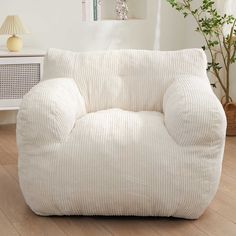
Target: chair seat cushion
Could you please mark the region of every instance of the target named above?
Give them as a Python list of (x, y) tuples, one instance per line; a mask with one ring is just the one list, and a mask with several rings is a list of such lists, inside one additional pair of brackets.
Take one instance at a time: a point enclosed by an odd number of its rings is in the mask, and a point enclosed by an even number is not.
[[(169, 216), (192, 218), (198, 218), (212, 199), (218, 180), (218, 160), (208, 158), (213, 150), (208, 151), (199, 147), (180, 147), (168, 133), (163, 120), (163, 114), (158, 112), (133, 112), (116, 109), (111, 109), (87, 114), (77, 120), (73, 129), (67, 140), (62, 143), (57, 143), (46, 145), (35, 150), (33, 155), (20, 159), (20, 181), (26, 201), (37, 214), (46, 215), (112, 215)], [(29, 155), (30, 151), (23, 155)]]

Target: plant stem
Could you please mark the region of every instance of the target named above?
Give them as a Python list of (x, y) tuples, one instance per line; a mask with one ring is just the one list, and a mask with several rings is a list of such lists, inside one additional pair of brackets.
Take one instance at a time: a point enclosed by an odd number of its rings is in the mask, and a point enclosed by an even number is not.
[(223, 62), (225, 67), (225, 69), (227, 65), (223, 50), (221, 40), (219, 35), (217, 35), (218, 40), (220, 43), (219, 42), (220, 48), (220, 52), (222, 56)]

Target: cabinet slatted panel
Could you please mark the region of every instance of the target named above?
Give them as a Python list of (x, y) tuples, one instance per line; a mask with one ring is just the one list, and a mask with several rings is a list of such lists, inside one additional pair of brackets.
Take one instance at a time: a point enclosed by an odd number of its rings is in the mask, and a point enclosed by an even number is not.
[(8, 64), (0, 65), (0, 99), (20, 99), (35, 85), (40, 81), (40, 63), (29, 63), (25, 64)]

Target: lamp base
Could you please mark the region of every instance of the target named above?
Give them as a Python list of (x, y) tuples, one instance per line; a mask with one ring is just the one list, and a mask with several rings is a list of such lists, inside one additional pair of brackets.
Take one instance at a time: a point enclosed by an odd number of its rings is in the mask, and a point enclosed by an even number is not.
[(23, 45), (22, 39), (21, 38), (14, 35), (12, 36), (9, 38), (8, 37), (7, 43), (7, 47), (9, 51), (14, 52), (18, 52), (22, 49)]

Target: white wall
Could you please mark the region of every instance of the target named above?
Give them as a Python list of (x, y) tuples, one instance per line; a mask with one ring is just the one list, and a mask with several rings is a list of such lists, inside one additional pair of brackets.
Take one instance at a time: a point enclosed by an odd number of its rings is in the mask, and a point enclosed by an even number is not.
[(186, 31), (187, 31), (186, 26), (186, 22), (183, 18), (176, 10), (172, 9), (170, 5), (166, 0), (162, 0), (161, 3), (161, 13), (160, 38), (160, 49), (163, 50), (175, 50), (182, 49), (186, 47), (185, 43)]
[[(82, 51), (121, 48), (139, 48), (152, 49), (154, 37), (157, 5), (157, 0), (148, 0), (148, 19), (145, 21), (134, 20), (128, 21), (109, 21), (85, 23), (81, 21), (81, 0), (72, 0), (68, 1), (64, 0), (41, 0), (37, 1), (27, 0), (1, 0), (0, 15), (0, 23), (4, 20), (5, 16), (9, 14), (18, 14), (32, 32), (32, 34), (24, 36), (25, 45), (38, 48), (45, 49), (52, 47)], [(5, 38), (1, 37), (0, 40), (0, 44), (5, 45)]]
[[(153, 49), (157, 16), (157, 12), (158, 0), (147, 0), (147, 20), (143, 21), (138, 20), (122, 21), (84, 22), (81, 21), (81, 0), (40, 0), (36, 1), (32, 0), (1, 0), (0, 13), (0, 25), (8, 14), (18, 14), (21, 18), (24, 24), (31, 30), (32, 34), (23, 36), (25, 47), (29, 47), (42, 49), (46, 49), (52, 47), (80, 51), (85, 51), (109, 49), (127, 48), (148, 49)], [(15, 112), (0, 112), (0, 123), (11, 123), (15, 121)], [(5, 45), (7, 36), (0, 36), (0, 47)]]
[[(24, 22), (32, 31), (31, 35), (24, 36), (25, 45), (27, 46), (45, 49), (49, 47), (55, 47), (80, 51), (108, 49), (121, 48), (134, 48), (153, 49), (155, 35), (157, 35), (158, 41), (156, 44), (158, 48), (160, 42), (160, 50), (174, 50), (195, 47), (201, 47), (203, 43), (201, 36), (193, 30), (195, 24), (191, 18), (185, 19), (180, 14), (170, 7), (166, 0), (161, 0), (161, 15), (157, 16), (157, 12), (158, 0), (148, 0), (147, 21), (137, 21), (121, 22), (109, 21), (93, 23), (87, 23), (81, 22), (81, 0), (41, 0), (37, 1), (29, 0), (1, 0), (0, 15), (0, 23), (4, 20), (5, 16), (9, 14), (19, 14)], [(0, 112), (0, 123), (7, 122), (13, 122), (15, 115), (9, 117), (8, 112)], [(161, 18), (160, 31), (160, 35), (155, 31), (156, 19)], [(232, 87), (233, 96), (236, 101), (236, 79), (234, 79), (234, 84)], [(6, 37), (1, 36), (0, 39), (0, 46), (5, 44)], [(236, 77), (236, 66), (232, 73), (232, 78)]]

